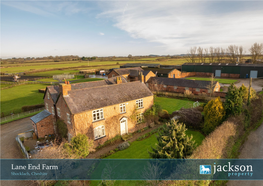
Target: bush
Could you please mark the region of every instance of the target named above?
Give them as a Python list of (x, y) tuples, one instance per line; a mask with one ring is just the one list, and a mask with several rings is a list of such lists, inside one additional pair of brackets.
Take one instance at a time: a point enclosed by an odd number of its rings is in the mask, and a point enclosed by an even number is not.
[(115, 137), (108, 140), (104, 143), (96, 147), (97, 150), (103, 147), (114, 144), (118, 142), (122, 141), (122, 136), (118, 135), (115, 136)]
[(66, 143), (65, 146), (69, 154), (73, 154), (77, 156), (79, 158), (84, 158), (88, 156), (90, 152), (93, 148), (93, 141), (88, 139), (88, 137), (84, 134), (78, 134), (77, 136), (73, 137), (70, 143)]
[(254, 125), (255, 124), (262, 118), (263, 106), (263, 100), (262, 96), (258, 96), (258, 98), (251, 100), (251, 102), (249, 106), (248, 105), (248, 109), (247, 114), (249, 114), (249, 116), (250, 122), (249, 120), (250, 125)]
[(118, 145), (118, 149), (121, 150), (127, 149), (130, 145), (128, 142), (123, 142), (122, 144)]
[(233, 84), (232, 83), (230, 87), (229, 85), (228, 91), (226, 95), (226, 100), (224, 104), (225, 109), (227, 117), (233, 115), (233, 116), (238, 115), (243, 111), (242, 109), (243, 105), (243, 101), (242, 96), (239, 89)]
[(183, 159), (192, 154), (193, 151), (195, 147), (196, 146), (195, 141), (192, 140), (193, 136), (190, 137), (186, 136), (185, 132), (186, 130), (185, 125), (174, 120), (165, 124), (163, 128), (159, 130), (159, 134), (157, 137), (158, 144), (156, 144), (156, 148), (152, 148), (153, 152), (149, 152), (150, 156), (153, 158), (169, 159), (176, 158)]
[(205, 105), (204, 112), (204, 125), (203, 132), (206, 134), (208, 134), (214, 130), (223, 120), (225, 116), (225, 111), (223, 105), (223, 104), (220, 99), (220, 97), (217, 98), (213, 100), (210, 100), (206, 106)]
[(39, 104), (37, 105), (23, 106), (22, 108), (22, 112), (24, 112), (36, 109), (43, 108), (44, 106), (44, 104)]
[(183, 108), (178, 111), (172, 113), (174, 114), (172, 115), (176, 115), (180, 116), (179, 118), (179, 122), (182, 123), (183, 123), (189, 128), (197, 129), (201, 129), (203, 121), (202, 114), (198, 109), (197, 106), (196, 108), (192, 108), (186, 109)]
[(148, 124), (155, 122), (153, 123), (159, 123), (158, 120), (159, 120), (159, 116), (158, 113), (162, 110), (160, 106), (161, 105), (155, 104), (151, 107), (152, 108), (146, 110), (144, 113), (144, 118)]
[(159, 117), (163, 119), (170, 119), (170, 115), (169, 115), (168, 111), (163, 109), (163, 111), (162, 109), (159, 113)]
[(68, 131), (67, 126), (64, 122), (63, 120), (58, 119), (56, 123), (57, 133), (58, 133), (58, 137), (62, 139), (63, 138), (67, 138), (67, 135)]
[[(247, 103), (248, 99), (249, 90), (248, 89), (243, 83), (242, 85), (239, 89), (240, 93), (240, 95), (242, 98), (244, 103)], [(250, 98), (251, 100), (257, 98), (256, 92), (251, 86)]]

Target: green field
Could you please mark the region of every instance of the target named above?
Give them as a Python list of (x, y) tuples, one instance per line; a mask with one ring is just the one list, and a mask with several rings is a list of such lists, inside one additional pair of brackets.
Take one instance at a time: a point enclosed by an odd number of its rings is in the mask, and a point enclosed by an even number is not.
[(171, 113), (177, 110), (180, 110), (182, 107), (187, 108), (189, 108), (193, 106), (194, 101), (187, 100), (185, 97), (185, 100), (171, 98), (161, 97), (155, 97), (155, 103), (159, 104), (162, 108), (162, 109), (167, 110), (169, 114), (173, 114)]
[(19, 112), (23, 106), (40, 104), (43, 103), (43, 93), (39, 93), (37, 89), (44, 89), (44, 88), (49, 85), (41, 84), (29, 84), (25, 85), (21, 85), (6, 89), (2, 90), (1, 91), (1, 111), (5, 114), (10, 114), (11, 111)]
[[(233, 79), (222, 79), (214, 78), (214, 81), (218, 81), (220, 83), (225, 84), (229, 84), (237, 82), (237, 80)], [(210, 81), (210, 78), (195, 77), (189, 77), (185, 79), (188, 79), (193, 80), (197, 80)]]
[(73, 82), (72, 81), (72, 85), (74, 83), (89, 82), (92, 81), (96, 81), (105, 80), (101, 78), (86, 78), (84, 79), (80, 79)]

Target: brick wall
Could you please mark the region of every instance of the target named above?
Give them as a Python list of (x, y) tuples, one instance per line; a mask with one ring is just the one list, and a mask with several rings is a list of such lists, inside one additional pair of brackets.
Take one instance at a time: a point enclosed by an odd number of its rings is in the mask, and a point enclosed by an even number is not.
[(43, 138), (47, 135), (54, 134), (54, 124), (53, 126), (54, 121), (54, 117), (51, 115), (47, 117), (42, 120), (36, 124), (33, 123), (33, 125), (34, 129), (38, 129), (37, 130), (37, 131), (35, 130), (36, 134), (37, 134), (38, 138)]
[(108, 78), (119, 76), (113, 69), (108, 75)]
[(181, 72), (181, 78), (190, 77), (194, 76), (197, 74), (194, 72)]
[[(144, 123), (142, 124), (136, 124), (136, 121), (135, 121), (130, 117), (134, 111), (135, 106), (136, 104), (136, 100), (132, 100), (132, 101), (125, 102), (126, 106), (126, 113), (120, 113), (120, 104), (104, 107), (103, 109), (104, 119), (102, 120), (93, 122), (92, 119), (92, 110), (74, 115), (74, 127), (75, 135), (79, 133), (85, 133), (90, 139), (94, 139), (94, 128), (95, 128), (102, 125), (105, 127), (105, 133), (106, 137), (103, 137), (94, 141), (94, 145), (97, 146), (100, 144), (102, 144), (109, 139), (121, 134), (120, 131), (120, 121), (123, 117), (127, 118), (127, 120), (128, 132), (131, 133), (140, 129), (141, 129), (148, 125)], [(153, 96), (149, 96), (151, 97), (147, 97), (143, 98), (143, 108), (136, 110), (137, 113), (142, 113), (153, 105)]]
[[(185, 87), (175, 86), (177, 87), (168, 85), (167, 86), (163, 85), (159, 85), (155, 86), (154, 84), (148, 84), (149, 89), (152, 91), (161, 91), (168, 92), (183, 93), (187, 90), (185, 89), (188, 88), (189, 92), (190, 91), (195, 95), (200, 95), (198, 94), (204, 93), (208, 94), (208, 89), (201, 89), (195, 88)], [(216, 89), (220, 90), (220, 86), (219, 83), (217, 83), (214, 89), (214, 92)]]
[[(60, 118), (58, 115), (57, 118), (63, 120), (65, 124), (67, 124), (68, 131), (73, 137), (74, 135), (74, 122), (72, 118), (73, 118), (71, 113), (63, 97), (61, 95), (58, 100), (56, 105), (56, 109), (60, 108)], [(68, 123), (67, 117), (67, 113), (70, 114), (70, 123)]]
[[(47, 89), (44, 99), (45, 109), (51, 113), (52, 113), (52, 107), (54, 107), (54, 103), (48, 90)], [(48, 105), (49, 106), (46, 106), (46, 102)], [(49, 100), (48, 97), (48, 93), (49, 95)]]
[[(177, 70), (178, 69), (174, 69), (168, 74), (168, 78), (177, 78), (181, 78), (181, 71)], [(174, 76), (175, 76), (176, 77), (174, 77)]]
[(144, 82), (146, 82), (152, 77), (156, 77), (156, 76), (151, 70), (145, 77)]

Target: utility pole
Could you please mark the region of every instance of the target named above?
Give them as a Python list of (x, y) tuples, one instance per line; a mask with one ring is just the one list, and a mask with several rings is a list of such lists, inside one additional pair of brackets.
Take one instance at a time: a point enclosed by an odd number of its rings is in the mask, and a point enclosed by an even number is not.
[(250, 76), (249, 88), (248, 99), (247, 105), (249, 106), (250, 105), (251, 93), (252, 79)]

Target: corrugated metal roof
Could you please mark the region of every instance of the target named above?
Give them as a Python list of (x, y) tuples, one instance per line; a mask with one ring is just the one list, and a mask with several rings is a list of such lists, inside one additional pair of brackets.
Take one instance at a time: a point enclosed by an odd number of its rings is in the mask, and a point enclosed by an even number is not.
[(38, 123), (39, 122), (45, 118), (51, 115), (51, 113), (46, 110), (43, 110), (43, 111), (37, 114), (30, 118), (34, 123)]
[(263, 64), (251, 64), (235, 63), (185, 63), (181, 66), (187, 65), (196, 66), (243, 66), (247, 67), (245, 66), (250, 66), (263, 67)]

